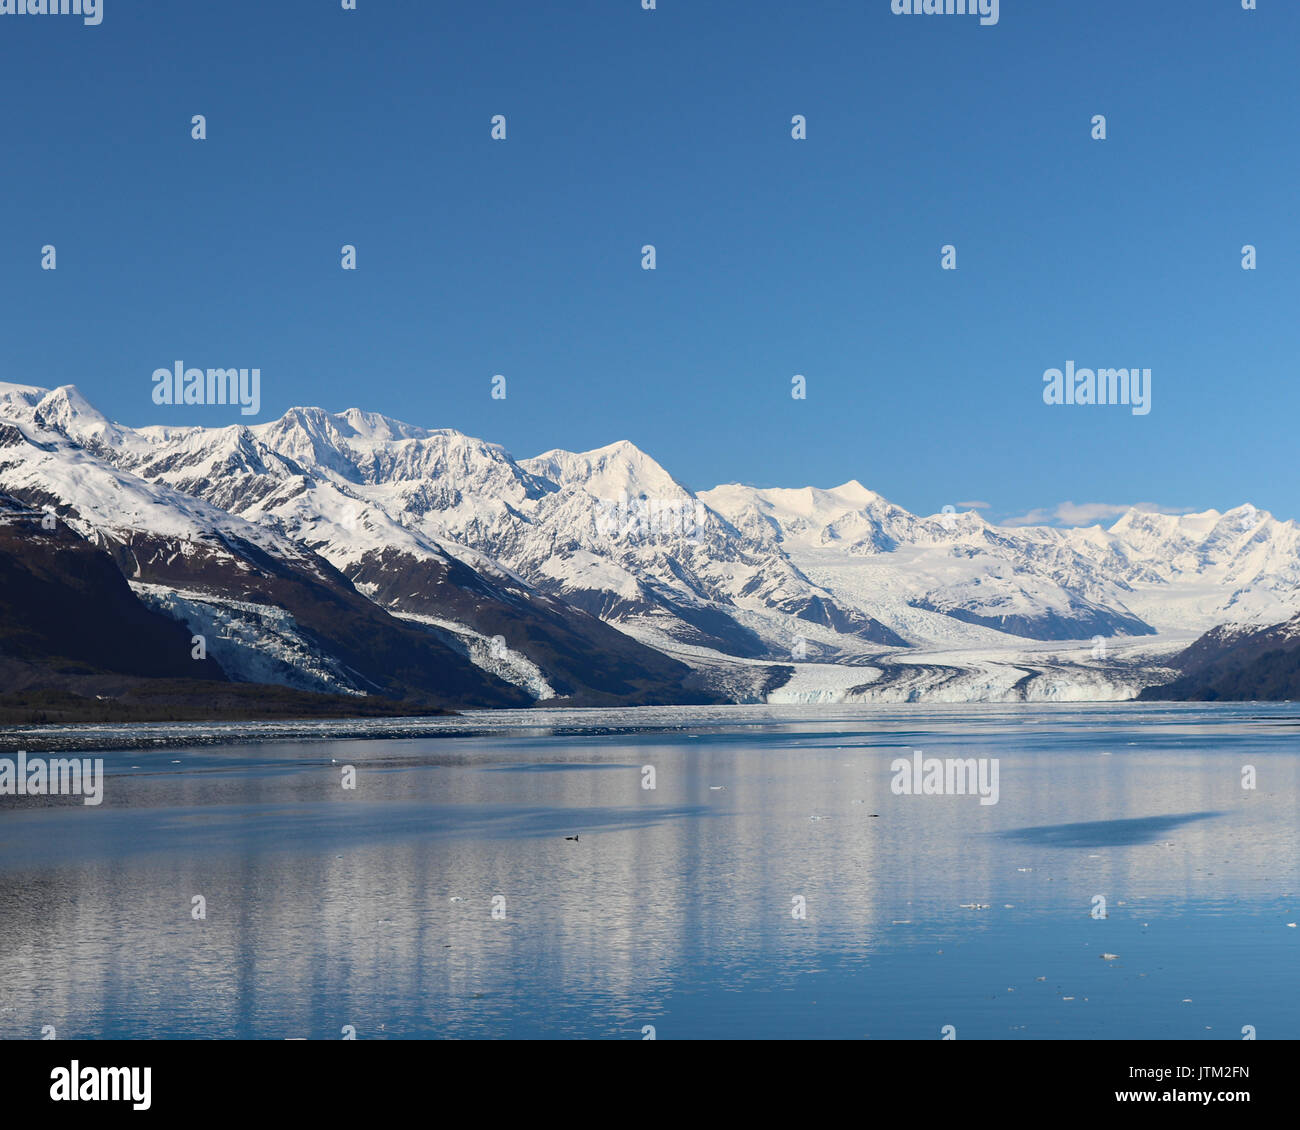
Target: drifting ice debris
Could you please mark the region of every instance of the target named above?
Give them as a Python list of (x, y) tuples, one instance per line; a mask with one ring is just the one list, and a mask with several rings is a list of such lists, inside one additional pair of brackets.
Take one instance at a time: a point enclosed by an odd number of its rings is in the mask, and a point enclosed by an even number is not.
[(726, 786), (709, 786), (710, 791), (725, 791)]
[(971, 904), (960, 904), (960, 908), (967, 909), (990, 909), (990, 904), (969, 903)]
[(449, 899), (450, 902), (459, 902), (465, 900), (460, 896), (451, 896)]
[(1118, 959), (1120, 955), (1104, 952), (1100, 955), (1100, 959), (1109, 961)]

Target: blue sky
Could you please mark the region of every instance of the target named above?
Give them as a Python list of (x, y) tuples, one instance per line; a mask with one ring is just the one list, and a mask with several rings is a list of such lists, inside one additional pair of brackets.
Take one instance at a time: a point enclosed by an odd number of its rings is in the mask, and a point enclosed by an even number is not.
[[(248, 422), (232, 407), (156, 407), (150, 374), (173, 364), (261, 368), (263, 421), (296, 404), (364, 408), (497, 441), (518, 456), (632, 440), (695, 489), (721, 482), (830, 486), (854, 478), (918, 513), (983, 500), (992, 518), (1145, 502), (1179, 510), (1245, 503), (1300, 518), (1300, 477), (1294, 473), (1298, 307), (1296, 69), (1300, 8), (1293, 0), (1151, 2), (1002, 0), (996, 27), (962, 16), (893, 16), (888, 0), (807, 3), (602, 0), (436, 4), (286, 0), (195, 5), (107, 0), (98, 28), (71, 17), (0, 16), (0, 130), (9, 190), (0, 212), (0, 379), (50, 386), (73, 382), (107, 414), (128, 424)], [(1151, 368), (1152, 408), (1044, 405), (1042, 374), (1071, 360), (1080, 366)], [(359, 271), (340, 270), (342, 244), (358, 247)], [(40, 271), (40, 246), (57, 246), (58, 270)], [(191, 115), (207, 115), (208, 141), (190, 139)], [(1240, 248), (1258, 246), (1259, 270), (1242, 271)], [(490, 140), (492, 115), (507, 115), (507, 141)], [(1091, 140), (1092, 115), (1108, 116), (1108, 140)], [(957, 271), (940, 270), (942, 245), (957, 246)], [(791, 139), (792, 115), (807, 115), (808, 140)], [(658, 270), (642, 271), (640, 250), (655, 244)], [(807, 377), (807, 400), (791, 399), (792, 375)], [(496, 373), (507, 376), (506, 400), (489, 395)]]

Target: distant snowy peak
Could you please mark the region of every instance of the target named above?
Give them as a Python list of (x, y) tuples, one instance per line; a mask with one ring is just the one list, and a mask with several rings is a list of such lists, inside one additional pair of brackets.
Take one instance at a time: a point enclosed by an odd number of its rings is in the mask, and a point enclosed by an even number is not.
[(311, 473), (358, 485), (387, 487), (414, 513), (453, 509), (461, 504), (468, 494), (483, 494), (513, 506), (555, 490), (554, 485), (524, 470), (501, 446), (449, 429), (420, 429), (383, 416), (352, 410), (334, 416), (317, 409), (292, 409), (279, 420), (250, 429), (267, 449), (296, 462)]
[(66, 385), (48, 392), (35, 406), (36, 415), (42, 417), (50, 427), (73, 424), (83, 429), (116, 430), (116, 426), (90, 404), (75, 385)]
[(1281, 530), (1296, 528), (1295, 523), (1278, 521), (1272, 515), (1248, 503), (1223, 512), (1212, 509), (1201, 512), (1175, 515), (1136, 509), (1128, 510), (1110, 526), (1107, 532), (1122, 539), (1132, 547), (1162, 553), (1172, 547), (1209, 544), (1235, 546), (1250, 540), (1260, 533), (1271, 534)]
[(9, 428), (0, 451), (0, 489), (37, 506), (51, 508), (84, 536), (103, 530), (183, 541), (234, 538), (295, 558), (302, 555), (301, 547), (269, 530), (165, 484), (148, 482), (95, 456), (64, 435), (26, 422)]
[[(1106, 531), (1120, 559), (1166, 579), (1192, 575), (1212, 578), (1227, 585), (1265, 581), (1271, 587), (1300, 585), (1300, 527), (1293, 521), (1279, 521), (1268, 513), (1249, 504), (1221, 513), (1215, 510), (1177, 516), (1130, 509)], [(1071, 535), (1079, 542), (1082, 531), (1071, 531)]]
[(978, 514), (950, 512), (927, 519), (912, 514), (854, 480), (834, 488), (759, 488), (729, 483), (701, 493), (699, 497), (737, 529), (758, 537), (769, 531), (790, 549), (832, 548), (855, 554), (888, 553), (902, 544), (960, 540), (982, 533), (986, 525)]
[(11, 382), (0, 382), (0, 416), (9, 419), (30, 419), (34, 408), (39, 404), (42, 399), (50, 394), (50, 390), (40, 387)]
[[(212, 513), (241, 518), (359, 580), (402, 614), (440, 615), (419, 593), (423, 585), (469, 609), (477, 593), (506, 584), (491, 600), (515, 601), (510, 583), (532, 590), (522, 600), (559, 600), (649, 642), (664, 641), (767, 661), (782, 659), (807, 635), (825, 656), (856, 658), (890, 647), (1071, 639), (1207, 628), (1228, 619), (1253, 624), (1282, 621), (1300, 608), (1300, 529), (1252, 507), (1174, 516), (1133, 508), (1107, 528), (992, 527), (975, 511), (914, 515), (853, 479), (835, 487), (763, 488), (731, 483), (695, 494), (648, 454), (626, 439), (585, 453), (556, 449), (518, 462), (502, 446), (449, 429), (425, 428), (355, 407), (335, 414), (318, 407), (293, 407), (277, 420), (255, 425), (127, 428), (107, 420), (71, 385), (56, 390), (0, 384), (0, 414), (36, 445), (6, 457), (5, 476), (31, 502), (64, 497), (108, 524), (213, 525)], [(29, 481), (46, 477), (89, 455), (99, 461), (82, 484)], [(39, 444), (61, 439), (78, 447), (66, 460), (42, 460)], [(185, 497), (204, 500), (214, 511), (188, 514)], [(464, 612), (466, 626), (481, 630), (481, 613)], [(182, 495), (173, 504), (158, 493), (166, 487)], [(119, 486), (99, 485), (111, 467)]]
[[(415, 426), (378, 413), (367, 412), (357, 408), (351, 408), (332, 416), (341, 433), (346, 425), (354, 437), (375, 441), (385, 442), (400, 440), (425, 438), (434, 433), (429, 429)], [(447, 428), (447, 434), (459, 434)]]
[[(1129, 509), (1109, 527), (1109, 533), (1122, 539), (1129, 547), (1145, 554), (1168, 554), (1171, 550), (1180, 554), (1190, 547), (1204, 545), (1208, 540), (1223, 535), (1225, 516), (1214, 510), (1193, 514), (1178, 515), (1133, 509)], [(1237, 532), (1247, 533), (1247, 522), (1242, 522)], [(1247, 511), (1243, 507), (1240, 512), (1243, 519)]]
[(587, 452), (577, 453), (556, 449), (530, 459), (521, 460), (520, 465), (530, 472), (562, 486), (579, 486), (598, 498), (616, 500), (625, 495), (629, 498), (680, 499), (692, 497), (691, 493), (654, 459), (628, 441), (619, 441), (610, 445)]
[(133, 432), (112, 422), (95, 408), (74, 385), (61, 386), (52, 390), (22, 385), (0, 384), (0, 415), (65, 435), (91, 447), (104, 446), (120, 447)]
[(723, 512), (751, 505), (784, 521), (799, 521), (813, 525), (830, 523), (847, 513), (891, 506), (883, 497), (865, 487), (856, 480), (850, 480), (841, 486), (828, 489), (809, 486), (797, 488), (759, 488), (738, 483), (724, 484), (700, 493), (716, 509)]

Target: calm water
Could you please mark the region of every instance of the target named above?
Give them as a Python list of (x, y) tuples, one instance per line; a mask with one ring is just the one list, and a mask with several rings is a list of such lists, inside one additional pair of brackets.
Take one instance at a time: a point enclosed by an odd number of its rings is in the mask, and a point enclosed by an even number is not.
[[(1286, 707), (1119, 707), (726, 708), (544, 714), (509, 713), (438, 722), (438, 736), (169, 746), (150, 730), (148, 751), (107, 752), (104, 804), (0, 797), (0, 1037), (34, 1038), (48, 1024), (62, 1037), (336, 1037), (350, 1024), (359, 1038), (528, 1037), (641, 1039), (646, 1025), (660, 1037), (935, 1038), (950, 1024), (960, 1039), (1126, 1038), (1237, 1039), (1248, 1024), (1263, 1038), (1300, 1038), (1300, 837), (1300, 708)], [(999, 803), (982, 806), (974, 796), (894, 796), (890, 762), (917, 749), (927, 756), (999, 759)], [(356, 790), (341, 788), (343, 765), (357, 767)], [(206, 920), (192, 918), (192, 896), (206, 899)], [(1245, 765), (1255, 766), (1258, 788), (1242, 789)], [(1105, 897), (1108, 917), (1092, 918), (1095, 895)], [(643, 789), (643, 766), (654, 767), (656, 789)]]

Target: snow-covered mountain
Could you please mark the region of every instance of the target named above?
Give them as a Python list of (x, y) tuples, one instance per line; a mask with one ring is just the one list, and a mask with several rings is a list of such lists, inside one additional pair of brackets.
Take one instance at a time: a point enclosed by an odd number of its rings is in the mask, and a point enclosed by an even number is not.
[[(303, 506), (306, 475), (282, 461), (263, 462), (260, 448), (236, 428), (203, 435), (137, 432), (107, 424), (72, 390), (38, 390), (0, 386), (0, 492), (38, 512), (49, 509), (65, 527), (112, 557), (143, 603), (183, 622), (206, 641), (207, 653), (229, 676), (320, 691), (392, 697), (439, 705), (524, 705), (549, 697), (596, 703), (691, 700), (691, 669), (574, 610), (561, 607), (488, 562), (478, 571), (387, 519), (323, 489), (321, 515)], [(363, 581), (343, 574), (324, 551), (333, 535), (344, 536), (361, 557), (383, 558), (386, 584), (409, 584), (411, 616), (396, 615)], [(275, 494), (288, 516), (299, 518), (292, 527), (244, 500), (251, 521), (207, 500)], [(546, 659), (547, 675), (509, 643), (512, 635), (525, 635), (529, 651)], [(173, 658), (178, 674), (191, 671), (188, 646)], [(43, 533), (38, 523), (28, 525), (34, 538)]]
[[(270, 424), (220, 429), (119, 428), (108, 434), (97, 412), (81, 428), (77, 397), (60, 388), (30, 407), (35, 420), (58, 426), (114, 466), (205, 500), (229, 512), (283, 533), (320, 554), (398, 614), (433, 615), (427, 584), (410, 584), (410, 568), (455, 570), (458, 563), (513, 589), (518, 600), (555, 600), (651, 641), (667, 640), (752, 659), (786, 659), (802, 624), (869, 645), (904, 646), (905, 640), (807, 580), (782, 552), (750, 545), (650, 458), (626, 443), (581, 456), (558, 452), (518, 463), (500, 447), (453, 431), (423, 429), (355, 410), (332, 415), (319, 409), (294, 409)], [(502, 625), (472, 625), (494, 635)]]
[(853, 481), (835, 489), (761, 490), (733, 484), (702, 493), (703, 500), (749, 536), (781, 548), (804, 573), (915, 642), (940, 643), (954, 639), (953, 620), (1019, 637), (1043, 640), (1150, 634), (1155, 630), (1126, 607), (1130, 586), (1113, 578), (1075, 551), (1066, 532), (1047, 529), (1019, 531), (990, 527), (975, 512), (918, 518)]
[(647, 454), (625, 441), (583, 454), (556, 450), (518, 461), (499, 446), (450, 430), (418, 427), (368, 412), (294, 408), (272, 423), (221, 428), (127, 427), (105, 419), (76, 389), (0, 385), (0, 489), (31, 506), (54, 505), (81, 535), (112, 551), (143, 601), (191, 624), (244, 623), (237, 635), (278, 634), (275, 656), (308, 683), (372, 693), (334, 653), (270, 614), (253, 617), (255, 584), (233, 583), (260, 555), (317, 584), (342, 586), (377, 615), (446, 649), (495, 687), (538, 700), (594, 702), (860, 698), (1116, 698), (1169, 678), (1162, 657), (1218, 623), (1275, 623), (1300, 612), (1300, 529), (1252, 507), (1178, 517), (1131, 510), (1108, 528), (993, 527), (974, 512), (915, 516), (854, 481), (836, 488), (762, 489), (732, 483), (694, 494)]
[[(490, 705), (521, 704), (529, 701), (516, 688), (469, 663), (443, 641), (394, 619), (357, 591), (324, 558), (272, 528), (234, 516), (194, 496), (144, 480), (93, 455), (63, 433), (32, 422), (0, 421), (0, 493), (38, 515), (49, 514), (52, 531), (30, 516), (9, 548), (21, 555), (45, 546), (48, 533), (66, 530), (113, 561), (141, 603), (182, 622), (204, 641), (204, 652), (229, 675), (321, 692), (388, 696), (441, 705), (467, 701)], [(159, 660), (175, 675), (187, 678), (196, 662), (187, 634), (172, 654)], [(139, 642), (129, 637), (119, 642), (125, 651)]]

